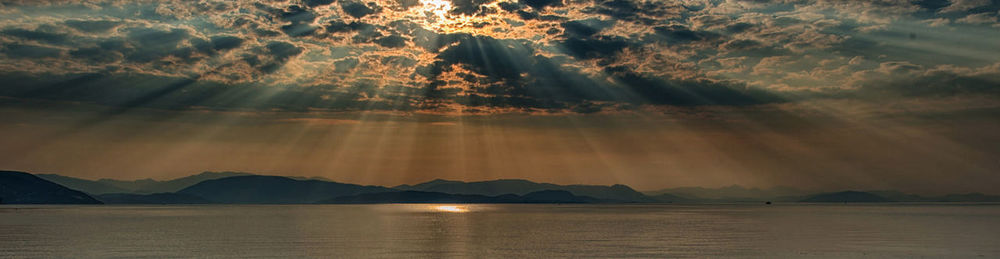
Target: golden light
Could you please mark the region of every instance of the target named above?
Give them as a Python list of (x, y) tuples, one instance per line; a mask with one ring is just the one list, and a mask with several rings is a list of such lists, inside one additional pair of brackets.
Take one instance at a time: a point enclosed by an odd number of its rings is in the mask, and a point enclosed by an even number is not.
[[(502, 19), (498, 14), (487, 14), (489, 15), (476, 14), (472, 15), (452, 13), (453, 7), (451, 0), (419, 0), (420, 6), (412, 10), (416, 10), (418, 16), (424, 18), (417, 21), (426, 27), (425, 28), (439, 32), (450, 33), (455, 33), (460, 32), (478, 34), (489, 34), (490, 28), (473, 26), (478, 23), (486, 23), (490, 21), (496, 22)], [(498, 2), (483, 5), (497, 8)]]
[(468, 212), (468, 208), (465, 206), (461, 206), (447, 205), (445, 206), (436, 206), (432, 208), (436, 211), (442, 212), (446, 212), (459, 213)]
[(432, 23), (438, 24), (443, 23), (448, 19), (448, 12), (452, 9), (452, 5), (450, 0), (420, 0), (421, 7), (420, 11), (429, 16), (427, 17), (433, 19)]

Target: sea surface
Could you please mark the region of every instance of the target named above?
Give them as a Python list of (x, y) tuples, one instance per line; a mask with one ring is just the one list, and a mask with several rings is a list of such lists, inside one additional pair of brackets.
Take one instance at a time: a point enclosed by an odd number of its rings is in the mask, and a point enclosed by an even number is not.
[(485, 205), (386, 204), (382, 205), (258, 205), (146, 206), (0, 206), (0, 258), (91, 258), (136, 257), (159, 258), (186, 257), (272, 258), (276, 257), (315, 258), (526, 258), (719, 257), (800, 258), (805, 257), (1000, 258), (1000, 205), (944, 204), (811, 205), (807, 204), (667, 205)]

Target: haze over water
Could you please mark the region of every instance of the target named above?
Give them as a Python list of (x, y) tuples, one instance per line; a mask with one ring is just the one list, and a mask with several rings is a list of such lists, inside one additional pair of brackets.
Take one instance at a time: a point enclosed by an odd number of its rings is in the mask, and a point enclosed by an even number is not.
[(271, 257), (355, 258), (359, 257), (502, 258), (531, 257), (545, 258), (560, 257), (831, 257), (1000, 257), (1000, 206), (919, 204), (893, 205), (560, 205), (496, 205), (387, 204), (379, 205), (141, 206), (0, 206), (0, 256), (17, 258), (38, 257), (80, 258), (102, 257), (228, 257), (232, 258)]

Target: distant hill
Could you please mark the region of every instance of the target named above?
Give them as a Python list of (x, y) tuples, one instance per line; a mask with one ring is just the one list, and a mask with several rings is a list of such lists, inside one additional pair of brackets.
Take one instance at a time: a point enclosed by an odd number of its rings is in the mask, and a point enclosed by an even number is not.
[(940, 196), (924, 196), (894, 191), (881, 190), (879, 191), (865, 191), (865, 193), (870, 193), (884, 198), (887, 200), (895, 202), (1000, 202), (1000, 196), (983, 194), (981, 193), (953, 194), (949, 194)]
[(511, 197), (495, 197), (480, 195), (449, 194), (437, 192), (409, 191), (394, 191), (390, 192), (369, 193), (337, 197), (320, 201), (317, 203), (332, 204), (366, 204), (389, 203), (511, 203), (516, 201), (517, 196)]
[(690, 203), (698, 201), (693, 199), (678, 196), (676, 195), (668, 194), (664, 194), (654, 195), (650, 197), (654, 199), (658, 202), (667, 203)]
[(335, 197), (361, 194), (365, 193), (388, 192), (396, 190), (377, 186), (364, 186), (316, 180), (296, 180), (289, 177), (250, 175), (207, 180), (181, 190), (176, 193), (195, 195), (214, 202), (223, 203), (266, 204), (292, 204), (313, 203)]
[(5, 204), (101, 204), (101, 202), (80, 191), (70, 189), (60, 185), (28, 173), (9, 171), (0, 171), (0, 203)]
[(43, 174), (38, 176), (43, 178), (77, 190), (96, 195), (114, 193), (132, 193), (145, 194), (175, 192), (203, 181), (228, 177), (252, 175), (248, 173), (236, 172), (204, 172), (199, 174), (170, 180), (162, 181), (150, 179), (132, 180), (119, 180), (111, 179), (89, 180), (59, 175), (53, 174)]
[(939, 197), (930, 198), (934, 201), (939, 202), (1000, 202), (1000, 196), (991, 195), (987, 195), (980, 193), (970, 193), (966, 194), (951, 194)]
[(874, 202), (889, 202), (893, 201), (883, 197), (872, 193), (856, 191), (844, 191), (840, 192), (828, 193), (815, 195), (805, 199), (801, 200), (801, 202), (828, 202), (851, 203)]
[(452, 194), (465, 194), (491, 196), (496, 196), (506, 194), (524, 195), (533, 192), (548, 190), (562, 190), (578, 196), (587, 196), (607, 201), (622, 202), (655, 202), (656, 200), (632, 189), (624, 185), (601, 186), (597, 185), (560, 185), (545, 183), (538, 183), (525, 180), (512, 179), (472, 182), (451, 181), (439, 179), (415, 185), (402, 185), (394, 187), (395, 189), (445, 193)]
[(883, 190), (878, 190), (876, 191), (865, 191), (865, 192), (874, 194), (896, 202), (934, 202), (936, 199), (932, 197), (928, 197), (917, 195), (905, 193), (899, 191)]
[(207, 204), (212, 202), (203, 198), (193, 195), (188, 194), (170, 193), (140, 194), (116, 193), (111, 194), (103, 194), (96, 197), (99, 200), (107, 204)]
[(520, 197), (520, 202), (525, 203), (592, 203), (603, 202), (599, 199), (587, 196), (578, 196), (568, 191), (560, 190), (544, 190), (542, 191), (538, 191), (525, 194)]
[(132, 190), (121, 188), (117, 186), (102, 182), (71, 177), (54, 174), (37, 174), (36, 176), (72, 189), (82, 191), (89, 194), (120, 193), (132, 192)]
[(130, 190), (134, 193), (152, 193), (175, 192), (206, 180), (210, 180), (236, 176), (246, 176), (252, 174), (240, 172), (204, 172), (199, 174), (163, 181), (148, 179), (129, 181), (125, 181), (109, 179), (100, 179), (98, 182), (106, 183)]
[(798, 197), (809, 194), (807, 192), (797, 189), (789, 187), (757, 188), (749, 188), (737, 185), (733, 185), (719, 188), (691, 187), (685, 187), (671, 188), (644, 192), (645, 194), (653, 196), (667, 194), (692, 200), (733, 202), (731, 201), (762, 201), (775, 200), (781, 197)]
[(451, 194), (436, 192), (410, 191), (400, 191), (390, 192), (370, 193), (347, 196), (343, 196), (325, 200), (318, 202), (328, 204), (364, 204), (387, 203), (586, 203), (599, 202), (599, 200), (594, 198), (581, 196), (576, 196), (566, 191), (547, 190), (529, 193), (521, 196), (510, 194), (495, 196), (456, 194)]
[[(127, 181), (110, 179), (90, 180), (52, 174), (38, 174), (38, 178), (70, 189), (84, 192), (90, 198), (108, 203), (127, 204), (181, 204), (226, 203), (262, 204), (275, 203), (310, 203), (329, 200), (342, 196), (358, 196), (359, 201), (397, 199), (403, 202), (410, 200), (433, 200), (435, 194), (406, 193), (373, 195), (377, 193), (397, 193), (401, 191), (411, 191), (452, 195), (468, 195), (489, 197), (490, 203), (499, 203), (495, 198), (503, 196), (514, 196), (517, 200), (505, 202), (530, 202), (522, 198), (539, 198), (538, 202), (570, 203), (575, 202), (680, 203), (757, 202), (768, 201), (783, 202), (1000, 202), (1000, 196), (979, 193), (953, 194), (938, 196), (922, 196), (890, 190), (864, 191), (851, 191), (815, 194), (789, 187), (751, 188), (735, 185), (718, 188), (686, 187), (665, 189), (640, 193), (625, 185), (561, 185), (516, 179), (470, 182), (443, 180), (439, 179), (413, 185), (400, 185), (392, 188), (338, 183), (322, 177), (266, 176), (240, 172), (204, 172), (199, 174), (165, 181), (148, 179)], [(442, 196), (441, 199), (468, 200), (476, 197)], [(20, 192), (34, 190), (17, 183)], [(547, 199), (541, 199), (542, 195), (547, 195)]]

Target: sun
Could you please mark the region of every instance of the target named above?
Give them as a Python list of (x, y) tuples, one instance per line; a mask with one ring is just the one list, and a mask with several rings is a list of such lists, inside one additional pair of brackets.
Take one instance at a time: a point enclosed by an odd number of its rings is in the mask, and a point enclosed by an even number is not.
[(448, 18), (448, 13), (452, 8), (452, 4), (450, 0), (420, 0), (421, 8), (420, 6), (420, 11), (426, 15), (432, 20), (432, 23), (444, 23)]
[[(499, 19), (496, 14), (475, 14), (473, 15), (452, 13), (453, 5), (451, 0), (419, 0), (420, 6), (417, 8), (413, 8), (422, 19), (420, 21), (426, 28), (440, 32), (451, 33), (461, 32), (477, 34), (487, 34), (486, 30), (482, 28), (475, 28), (474, 24), (478, 24)], [(494, 2), (486, 5), (495, 8), (498, 3)]]

